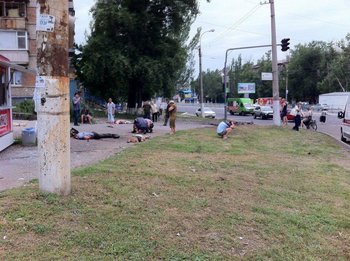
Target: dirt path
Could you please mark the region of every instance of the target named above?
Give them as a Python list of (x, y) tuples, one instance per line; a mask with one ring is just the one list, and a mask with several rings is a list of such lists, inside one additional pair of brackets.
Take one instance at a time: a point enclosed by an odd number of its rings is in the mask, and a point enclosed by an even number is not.
[[(115, 154), (128, 147), (133, 145), (126, 142), (131, 135), (132, 124), (116, 125), (111, 125), (100, 121), (96, 124), (92, 125), (86, 124), (74, 127), (80, 131), (94, 131), (100, 133), (115, 133), (120, 135), (120, 139), (111, 139), (93, 140), (87, 141), (71, 139), (71, 168), (92, 164), (107, 158)], [(15, 187), (23, 186), (29, 181), (38, 177), (38, 155), (37, 146), (30, 146), (14, 145), (0, 153), (0, 191)], [(203, 123), (177, 120), (177, 130), (183, 130), (204, 127), (209, 125), (203, 125)], [(151, 138), (159, 135), (163, 135), (170, 132), (169, 126), (163, 126), (163, 121), (155, 123), (154, 131), (151, 135)], [(14, 132), (15, 137), (20, 137), (23, 128), (34, 126), (34, 122), (19, 121), (15, 123)]]

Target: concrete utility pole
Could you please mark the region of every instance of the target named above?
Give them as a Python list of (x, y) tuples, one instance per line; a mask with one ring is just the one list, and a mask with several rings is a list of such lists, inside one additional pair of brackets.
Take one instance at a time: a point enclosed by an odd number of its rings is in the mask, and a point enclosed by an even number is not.
[(206, 31), (201, 34), (199, 38), (199, 49), (198, 47), (199, 53), (199, 67), (200, 89), (201, 108), (201, 117), (205, 118), (204, 117), (204, 105), (203, 84), (202, 67), (202, 61), (201, 44), (201, 39), (204, 34), (209, 32), (213, 32), (216, 30), (212, 29), (207, 31)]
[(40, 174), (39, 181), (39, 186), (41, 191), (53, 193), (61, 195), (68, 195), (71, 191), (70, 162), (70, 125), (69, 108), (70, 100), (69, 96), (68, 59), (68, 26), (69, 22), (68, 9), (68, 0), (63, 1), (51, 0), (37, 0), (37, 67), (38, 75), (36, 83), (36, 90), (40, 101), (37, 109), (38, 115), (38, 136), (39, 170)]
[(274, 0), (269, 0), (271, 12), (271, 29), (272, 51), (272, 70), (273, 80), (272, 84), (273, 88), (273, 105), (274, 113), (273, 115), (274, 125), (279, 126), (281, 125), (280, 112), (279, 91), (278, 67), (277, 60), (277, 52), (276, 35), (275, 14), (274, 4)]

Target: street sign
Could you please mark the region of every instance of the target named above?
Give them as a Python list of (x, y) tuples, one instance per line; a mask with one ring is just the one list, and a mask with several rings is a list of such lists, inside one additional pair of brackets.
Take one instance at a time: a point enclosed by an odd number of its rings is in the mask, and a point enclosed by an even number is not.
[(51, 15), (45, 14), (40, 14), (37, 19), (36, 28), (37, 31), (41, 31), (52, 32), (54, 31), (55, 17)]
[[(226, 79), (226, 83), (229, 83), (229, 77), (227, 74)], [(225, 78), (226, 77), (222, 76), (222, 83), (225, 83)]]
[(273, 74), (269, 72), (262, 72), (261, 75), (261, 80), (266, 81), (272, 81), (273, 79)]

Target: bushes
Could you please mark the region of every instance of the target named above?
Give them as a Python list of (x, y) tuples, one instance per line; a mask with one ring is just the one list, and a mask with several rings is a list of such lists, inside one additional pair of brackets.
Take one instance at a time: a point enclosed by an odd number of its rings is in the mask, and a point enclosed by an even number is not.
[(24, 100), (16, 105), (16, 106), (13, 110), (13, 117), (14, 119), (25, 120), (35, 120), (36, 118), (36, 113), (34, 110), (35, 107), (34, 102), (33, 100)]
[(34, 107), (34, 101), (32, 100), (25, 100), (16, 105), (16, 109), (15, 107), (14, 112), (22, 113), (26, 113), (35, 114)]

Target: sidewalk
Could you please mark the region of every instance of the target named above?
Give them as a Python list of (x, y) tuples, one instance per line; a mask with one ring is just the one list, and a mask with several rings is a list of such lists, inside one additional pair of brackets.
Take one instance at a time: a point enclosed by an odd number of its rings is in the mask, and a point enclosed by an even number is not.
[[(112, 139), (90, 140), (90, 141), (71, 139), (71, 168), (74, 168), (91, 164), (98, 162), (107, 158), (134, 144), (127, 143), (127, 139), (132, 136), (132, 124), (113, 125), (101, 122), (94, 124), (85, 124), (75, 127), (78, 131), (94, 131), (100, 133), (113, 133), (121, 135), (119, 139)], [(21, 186), (30, 180), (38, 178), (38, 155), (37, 146), (31, 146), (13, 145), (0, 153), (0, 191), (15, 187)], [(35, 121), (14, 121), (14, 137), (21, 137), (22, 129), (35, 126)], [(183, 122), (179, 119), (176, 124), (178, 130), (183, 130), (203, 127), (207, 126), (199, 122)], [(154, 132), (150, 134), (151, 138), (159, 135), (163, 135), (170, 132), (169, 126), (163, 126), (163, 120), (155, 123)]]

